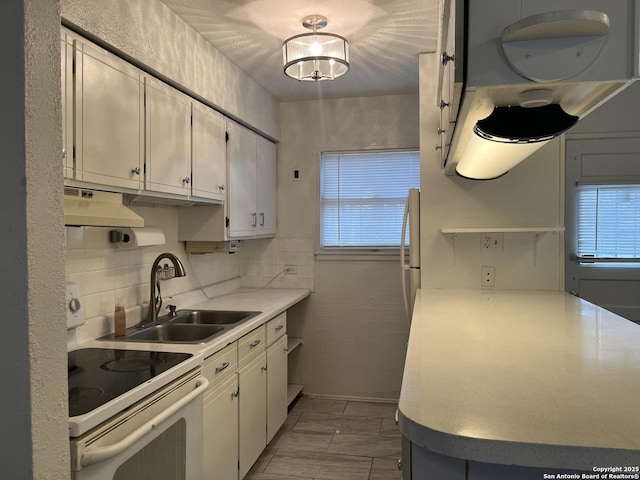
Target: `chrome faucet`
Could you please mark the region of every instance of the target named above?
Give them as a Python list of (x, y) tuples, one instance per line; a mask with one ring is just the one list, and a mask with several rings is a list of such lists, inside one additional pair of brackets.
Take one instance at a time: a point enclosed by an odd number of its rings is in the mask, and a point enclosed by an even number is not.
[(168, 259), (173, 264), (174, 272), (174, 277), (184, 277), (186, 274), (184, 267), (180, 260), (174, 255), (170, 253), (161, 253), (155, 260), (151, 268), (150, 285), (150, 297), (148, 314), (146, 322), (142, 322), (137, 326), (144, 326), (157, 321), (157, 317), (162, 305), (162, 300), (159, 281), (157, 276), (160, 262), (164, 259)]

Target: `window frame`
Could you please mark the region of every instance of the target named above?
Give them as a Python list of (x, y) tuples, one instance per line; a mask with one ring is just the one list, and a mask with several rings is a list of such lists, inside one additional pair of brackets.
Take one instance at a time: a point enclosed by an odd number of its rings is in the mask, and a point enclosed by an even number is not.
[(323, 201), (322, 196), (323, 164), (324, 154), (368, 154), (402, 152), (414, 152), (418, 161), (418, 186), (414, 188), (419, 188), (421, 167), (420, 162), (420, 147), (395, 147), (391, 146), (382, 148), (321, 148), (318, 152), (318, 161), (317, 200), (318, 204), (317, 213), (316, 258), (323, 260), (390, 260), (397, 261), (400, 251), (399, 236), (397, 245), (384, 246), (323, 246)]

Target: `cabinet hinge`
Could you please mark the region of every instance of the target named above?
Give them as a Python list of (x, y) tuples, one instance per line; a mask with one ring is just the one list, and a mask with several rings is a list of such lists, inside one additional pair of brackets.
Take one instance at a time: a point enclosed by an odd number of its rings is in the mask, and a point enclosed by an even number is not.
[(225, 142), (228, 143), (229, 141), (229, 133), (227, 130), (225, 133)]
[(225, 227), (227, 227), (228, 228), (230, 224), (230, 222), (229, 217), (225, 217)]

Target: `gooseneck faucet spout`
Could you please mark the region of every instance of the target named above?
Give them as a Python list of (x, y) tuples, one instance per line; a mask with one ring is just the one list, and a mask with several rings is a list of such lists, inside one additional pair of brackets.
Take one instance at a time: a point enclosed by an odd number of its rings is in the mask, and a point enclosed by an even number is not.
[(161, 253), (155, 260), (151, 268), (150, 285), (150, 299), (147, 320), (144, 324), (149, 324), (157, 321), (158, 312), (159, 312), (162, 305), (162, 299), (160, 293), (160, 287), (157, 275), (160, 262), (164, 259), (169, 260), (173, 265), (174, 273), (174, 277), (184, 277), (186, 274), (184, 267), (180, 260), (174, 255), (170, 253)]

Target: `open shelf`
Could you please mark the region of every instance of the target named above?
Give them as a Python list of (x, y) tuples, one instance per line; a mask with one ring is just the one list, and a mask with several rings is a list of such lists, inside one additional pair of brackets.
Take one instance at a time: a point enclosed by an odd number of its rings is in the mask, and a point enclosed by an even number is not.
[(288, 384), (287, 395), (287, 405), (290, 405), (301, 392), (303, 388), (303, 385), (297, 384)]
[(288, 349), (287, 354), (289, 354), (299, 346), (303, 344), (303, 339), (298, 337), (288, 337), (287, 348)]
[(477, 233), (537, 233), (560, 232), (565, 232), (565, 227), (469, 227), (441, 227), (441, 233), (446, 234)]

